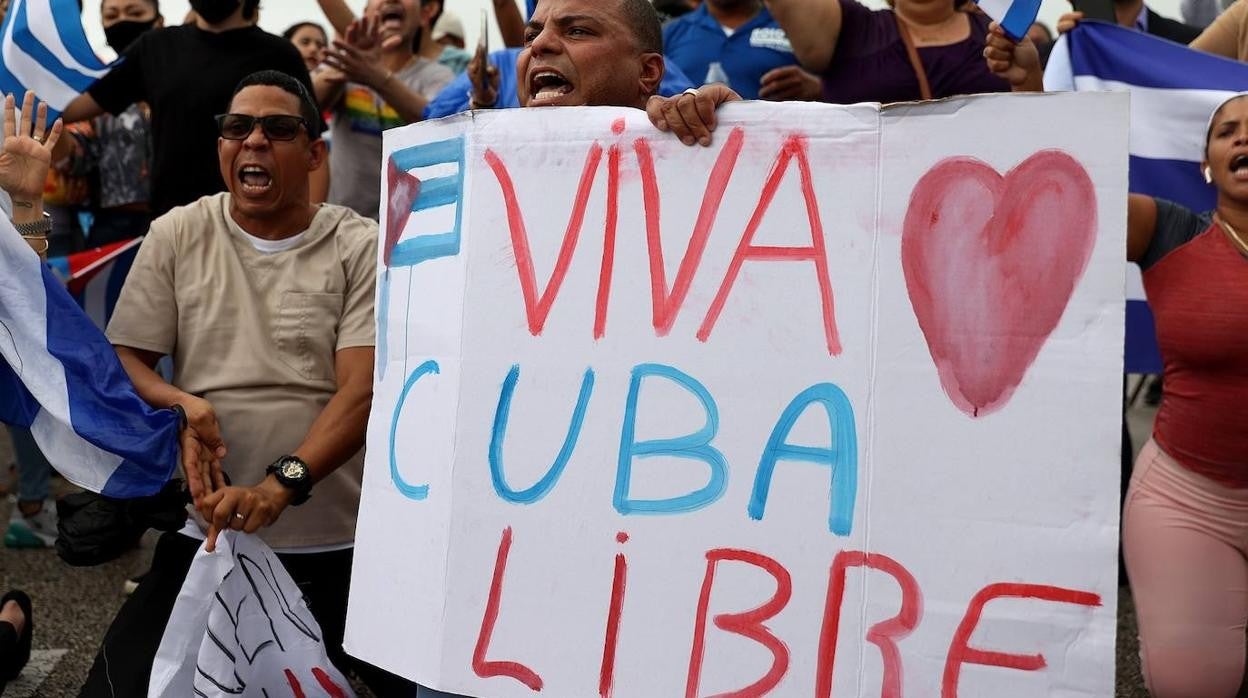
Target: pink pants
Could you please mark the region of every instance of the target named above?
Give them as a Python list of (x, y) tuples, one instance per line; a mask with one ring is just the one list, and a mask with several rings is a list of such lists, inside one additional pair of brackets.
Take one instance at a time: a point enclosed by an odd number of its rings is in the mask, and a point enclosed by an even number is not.
[(1244, 680), (1248, 602), (1248, 490), (1229, 488), (1183, 468), (1150, 439), (1137, 459), (1124, 510), (1123, 535), (1125, 561), (1137, 610), (1143, 675), (1154, 698), (1232, 698)]

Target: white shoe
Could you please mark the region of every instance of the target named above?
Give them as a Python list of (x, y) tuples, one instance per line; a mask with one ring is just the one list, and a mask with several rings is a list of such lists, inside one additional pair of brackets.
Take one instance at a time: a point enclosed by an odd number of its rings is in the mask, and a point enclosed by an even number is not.
[(55, 512), (55, 502), (48, 500), (39, 512), (30, 516), (24, 516), (14, 502), (8, 527), (4, 536), (4, 546), (11, 548), (42, 548), (54, 546), (57, 536), (57, 518)]

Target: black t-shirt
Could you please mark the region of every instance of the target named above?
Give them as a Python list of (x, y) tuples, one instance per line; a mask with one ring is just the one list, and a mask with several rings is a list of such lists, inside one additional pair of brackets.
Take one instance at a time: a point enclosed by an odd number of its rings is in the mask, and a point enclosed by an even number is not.
[(146, 101), (151, 108), (154, 149), (152, 168), (152, 208), (156, 215), (226, 189), (218, 165), (216, 115), (226, 112), (235, 86), (247, 75), (263, 69), (278, 70), (300, 79), (311, 92), (312, 87), (305, 65), (291, 42), (253, 26), (219, 33), (206, 32), (191, 24), (146, 32), (125, 51), (124, 59), (87, 91), (107, 111), (117, 115), (135, 102)]

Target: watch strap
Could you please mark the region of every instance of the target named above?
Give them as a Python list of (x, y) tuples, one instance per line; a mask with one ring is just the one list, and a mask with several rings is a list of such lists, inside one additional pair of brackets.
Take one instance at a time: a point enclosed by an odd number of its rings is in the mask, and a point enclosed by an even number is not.
[(49, 235), (52, 229), (52, 222), (50, 214), (44, 212), (41, 219), (34, 221), (23, 223), (15, 223), (14, 225), (17, 230), (23, 237), (38, 236), (45, 236)]
[[(266, 474), (274, 475), (275, 479), (294, 493), (294, 497), (291, 502), (291, 506), (298, 506), (306, 502), (310, 497), (313, 484), (311, 480), (311, 473), (307, 463), (294, 456), (283, 456), (266, 468)], [(304, 468), (307, 477), (301, 481), (291, 481), (282, 474), (282, 464), (292, 460), (301, 464)]]

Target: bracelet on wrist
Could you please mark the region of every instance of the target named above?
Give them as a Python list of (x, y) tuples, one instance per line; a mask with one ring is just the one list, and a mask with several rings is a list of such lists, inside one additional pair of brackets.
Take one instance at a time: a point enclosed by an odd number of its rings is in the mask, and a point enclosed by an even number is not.
[[(50, 247), (50, 242), (48, 236), (44, 235), (22, 235), (21, 237), (27, 242), (38, 255), (42, 256), (46, 255)], [(41, 246), (36, 245), (37, 242), (42, 242)]]

